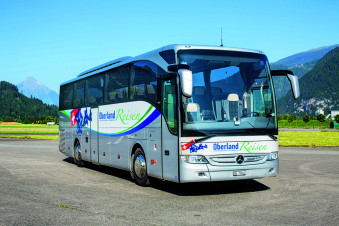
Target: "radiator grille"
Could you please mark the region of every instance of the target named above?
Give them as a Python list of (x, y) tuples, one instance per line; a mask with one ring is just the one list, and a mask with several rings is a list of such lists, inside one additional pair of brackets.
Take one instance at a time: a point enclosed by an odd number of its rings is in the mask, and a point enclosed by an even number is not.
[[(205, 156), (208, 160), (211, 165), (222, 166), (236, 166), (241, 164), (236, 163), (236, 159), (240, 154), (236, 154), (232, 155), (227, 155), (209, 156)], [(241, 165), (248, 165), (259, 164), (263, 163), (267, 160), (268, 154), (241, 154), (244, 157), (244, 161)]]

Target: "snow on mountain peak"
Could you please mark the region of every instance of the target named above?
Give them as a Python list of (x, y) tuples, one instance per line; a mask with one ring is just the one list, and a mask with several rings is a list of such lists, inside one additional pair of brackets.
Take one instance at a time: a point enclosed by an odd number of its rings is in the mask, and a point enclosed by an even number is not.
[(50, 89), (41, 83), (33, 77), (29, 77), (22, 82), (18, 84), (17, 85), (19, 91), (23, 94), (28, 97), (33, 97), (42, 100), (44, 103), (57, 105), (58, 106), (59, 99), (59, 95), (54, 91)]

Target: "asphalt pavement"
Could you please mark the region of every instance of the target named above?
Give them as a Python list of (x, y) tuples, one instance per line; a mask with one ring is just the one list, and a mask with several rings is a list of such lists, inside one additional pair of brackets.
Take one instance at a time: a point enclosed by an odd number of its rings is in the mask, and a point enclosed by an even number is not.
[(280, 148), (280, 173), (278, 177), (253, 180), (210, 183), (177, 184), (168, 182), (156, 181), (149, 187), (139, 187), (131, 180), (128, 172), (110, 168), (92, 165), (82, 168), (76, 166), (71, 159), (58, 152), (57, 141), (23, 140), (1, 138), (0, 143), (0, 225), (185, 225), (292, 225), (339, 225), (339, 148)]

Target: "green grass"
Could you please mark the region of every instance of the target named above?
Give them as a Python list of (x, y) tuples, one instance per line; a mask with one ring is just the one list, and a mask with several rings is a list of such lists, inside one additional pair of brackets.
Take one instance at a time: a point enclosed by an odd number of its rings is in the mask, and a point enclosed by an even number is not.
[(329, 128), (331, 120), (326, 120), (324, 123), (323, 121), (322, 127), (320, 122), (316, 120), (312, 120), (307, 123), (307, 124), (302, 120), (296, 120), (291, 123), (291, 124), (287, 121), (289, 120), (282, 120), (278, 121), (279, 128), (302, 128), (311, 129), (316, 128), (318, 129), (323, 128), (321, 129)]
[(70, 207), (66, 205), (60, 204), (56, 204), (57, 206), (63, 208), (67, 208), (75, 210), (79, 210), (75, 207)]
[[(301, 131), (303, 132), (295, 131), (279, 131), (279, 146), (305, 146), (309, 147), (324, 146), (339, 146), (339, 131), (335, 132), (325, 132)], [(59, 140), (58, 132), (59, 126), (50, 126), (38, 124), (39, 125), (26, 125), (0, 125), (0, 137), (5, 138), (33, 139), (52, 140)], [(50, 134), (56, 134), (51, 136), (35, 135), (14, 135), (18, 133), (27, 134), (43, 133)], [(316, 120), (314, 124), (320, 127), (320, 123)], [(1, 133), (14, 134), (10, 135), (2, 136)], [(312, 121), (307, 124), (312, 126)], [(280, 122), (285, 120), (281, 120), (279, 123), (280, 129), (281, 127)], [(297, 120), (300, 121), (305, 124), (302, 120)]]
[(57, 135), (53, 136), (47, 135), (49, 136), (37, 135), (8, 135), (4, 136), (0, 135), (0, 138), (9, 138), (26, 139), (32, 139), (49, 140), (58, 140), (59, 138), (59, 136)]
[(21, 134), (19, 133), (26, 134), (34, 134), (38, 133), (53, 134), (58, 134), (59, 126), (57, 125), (51, 125), (51, 126), (39, 124), (33, 124), (25, 125), (27, 124), (24, 124), (20, 125), (0, 125), (0, 134)]
[(279, 131), (279, 145), (282, 146), (303, 146), (307, 147), (326, 146), (338, 146), (339, 148), (339, 131), (337, 132), (322, 132), (316, 131), (318, 132), (300, 131), (302, 132), (296, 131)]

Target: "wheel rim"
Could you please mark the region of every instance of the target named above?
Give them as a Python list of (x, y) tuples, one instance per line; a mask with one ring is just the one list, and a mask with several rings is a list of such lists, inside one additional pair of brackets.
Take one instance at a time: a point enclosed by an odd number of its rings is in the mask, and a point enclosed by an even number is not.
[(138, 178), (143, 178), (145, 174), (146, 170), (146, 163), (144, 157), (142, 155), (138, 155), (136, 158), (134, 165), (134, 167), (135, 173)]

